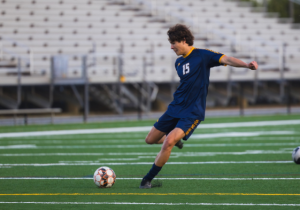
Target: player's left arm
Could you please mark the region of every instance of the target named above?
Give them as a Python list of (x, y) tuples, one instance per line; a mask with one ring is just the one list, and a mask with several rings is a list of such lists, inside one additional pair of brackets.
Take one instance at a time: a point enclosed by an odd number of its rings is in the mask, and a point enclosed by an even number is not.
[(258, 69), (258, 65), (256, 61), (253, 61), (249, 63), (248, 64), (236, 58), (232, 57), (230, 57), (225, 55), (221, 57), (220, 63), (231, 66), (236, 67), (244, 68), (248, 68), (252, 70), (256, 70)]

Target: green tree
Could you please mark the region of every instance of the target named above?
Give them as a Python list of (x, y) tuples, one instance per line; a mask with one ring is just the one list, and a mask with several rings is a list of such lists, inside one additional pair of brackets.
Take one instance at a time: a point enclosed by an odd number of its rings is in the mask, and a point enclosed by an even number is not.
[[(269, 0), (268, 5), (268, 11), (271, 12), (275, 12), (279, 13), (280, 17), (290, 17), (290, 1), (288, 0)], [(300, 23), (300, 5), (295, 3), (293, 3), (293, 18), (295, 23)]]
[[(288, 0), (266, 0), (267, 2), (267, 11), (270, 12), (274, 12), (279, 14), (279, 17), (286, 18), (290, 17), (290, 1)], [(300, 23), (300, 5), (296, 3), (293, 3), (293, 15), (294, 23)], [(263, 0), (238, 0), (241, 1), (248, 2), (252, 2), (252, 5), (256, 7), (263, 6)]]

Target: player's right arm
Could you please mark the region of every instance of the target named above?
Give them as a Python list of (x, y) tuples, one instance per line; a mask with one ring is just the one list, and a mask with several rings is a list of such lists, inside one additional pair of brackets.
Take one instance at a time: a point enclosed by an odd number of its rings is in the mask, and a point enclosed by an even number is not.
[(257, 62), (255, 61), (253, 61), (249, 63), (248, 64), (236, 58), (232, 57), (230, 57), (225, 55), (221, 58), (220, 62), (223, 64), (235, 67), (246, 68), (248, 68), (252, 70), (257, 70), (258, 66)]

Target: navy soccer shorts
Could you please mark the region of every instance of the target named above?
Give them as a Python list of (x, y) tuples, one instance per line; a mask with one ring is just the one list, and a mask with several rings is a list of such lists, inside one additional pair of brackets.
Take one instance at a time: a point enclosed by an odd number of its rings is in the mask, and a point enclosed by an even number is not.
[(160, 131), (166, 133), (167, 136), (174, 128), (178, 128), (182, 129), (185, 133), (185, 138), (184, 136), (183, 140), (188, 140), (188, 138), (189, 138), (200, 123), (201, 121), (197, 119), (193, 118), (176, 118), (172, 117), (165, 113), (157, 120), (157, 121), (154, 125), (155, 128)]

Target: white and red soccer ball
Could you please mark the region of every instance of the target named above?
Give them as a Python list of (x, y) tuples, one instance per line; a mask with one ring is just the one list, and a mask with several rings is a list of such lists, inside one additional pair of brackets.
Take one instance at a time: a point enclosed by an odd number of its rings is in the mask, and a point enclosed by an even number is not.
[(103, 166), (103, 167), (98, 168), (95, 172), (93, 178), (94, 178), (94, 182), (98, 187), (103, 188), (109, 188), (113, 186), (115, 182), (116, 177), (115, 173), (111, 168)]
[(292, 156), (293, 160), (296, 164), (300, 164), (300, 146), (296, 148), (293, 150)]

